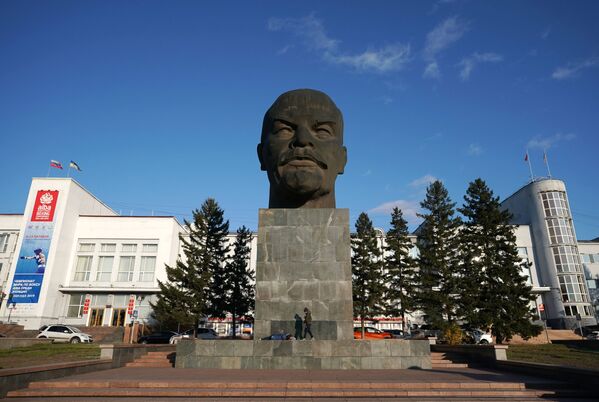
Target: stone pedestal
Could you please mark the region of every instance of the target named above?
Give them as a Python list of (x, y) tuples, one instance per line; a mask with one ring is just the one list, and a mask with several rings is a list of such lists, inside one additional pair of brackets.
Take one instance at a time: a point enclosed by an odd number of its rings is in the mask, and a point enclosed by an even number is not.
[(311, 310), (313, 320), (311, 330), (317, 340), (353, 340), (353, 312), (350, 250), (349, 213), (348, 209), (261, 209), (259, 214), (256, 276), (256, 297), (254, 335), (256, 340), (281, 331), (295, 335), (302, 327), (305, 306)]
[[(254, 340), (181, 340), (177, 346), (176, 368), (263, 369), (376, 369), (431, 368), (430, 346), (428, 341), (384, 340), (353, 340), (353, 313), (349, 221), (349, 211), (345, 209), (261, 209), (259, 215), (256, 276), (256, 296)], [(304, 306), (312, 311), (312, 332), (316, 340), (260, 340), (280, 331), (294, 335), (303, 329)]]

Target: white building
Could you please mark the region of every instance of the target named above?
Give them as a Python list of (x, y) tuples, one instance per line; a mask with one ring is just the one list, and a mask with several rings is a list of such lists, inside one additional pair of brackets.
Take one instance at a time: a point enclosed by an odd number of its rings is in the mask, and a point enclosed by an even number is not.
[[(26, 329), (38, 329), (42, 324), (61, 323), (83, 326), (122, 326), (136, 318), (144, 321), (150, 312), (149, 303), (159, 291), (158, 280), (166, 281), (165, 264), (174, 265), (182, 252), (179, 237), (187, 233), (174, 217), (134, 216), (120, 216), (71, 178), (33, 178), (23, 215), (0, 215), (0, 289), (5, 296), (0, 306), (0, 321), (11, 321), (24, 325)], [(541, 241), (538, 226), (546, 218), (524, 219), (529, 209), (514, 202), (518, 197), (520, 203), (537, 202), (535, 197), (543, 197), (544, 191), (537, 191), (541, 182), (536, 182), (532, 192), (523, 188), (503, 203), (515, 213), (517, 245), (521, 256), (533, 263), (529, 272), (525, 272), (537, 297), (533, 305), (538, 311), (541, 304), (545, 304), (547, 312), (552, 312), (557, 304), (550, 305), (550, 295), (558, 295), (558, 279), (545, 273), (551, 269), (556, 272), (555, 264), (549, 268), (551, 248)], [(596, 290), (599, 277), (599, 241), (580, 243), (580, 251), (585, 259), (588, 287)], [(250, 267), (255, 270), (256, 254), (256, 236), (252, 241)], [(379, 326), (388, 328), (398, 325), (396, 321), (391, 320)], [(588, 302), (578, 304), (590, 306), (591, 297), (586, 289)], [(583, 318), (591, 324), (592, 311)], [(217, 328), (224, 332), (227, 324), (217, 324)], [(234, 234), (230, 234), (229, 241), (234, 242)]]
[(593, 325), (597, 322), (585, 276), (565, 186), (562, 181), (549, 178), (536, 180), (526, 185), (502, 202), (502, 208), (507, 209), (513, 214), (512, 223), (520, 225), (530, 225), (534, 252), (533, 259), (541, 285), (550, 290), (542, 296), (548, 325), (557, 328), (573, 328), (579, 319), (583, 325)]

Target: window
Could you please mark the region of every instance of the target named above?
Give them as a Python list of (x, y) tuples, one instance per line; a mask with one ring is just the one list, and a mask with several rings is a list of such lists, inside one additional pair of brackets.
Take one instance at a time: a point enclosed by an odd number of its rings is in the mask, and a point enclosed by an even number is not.
[(122, 244), (121, 249), (122, 252), (127, 253), (132, 253), (136, 252), (137, 248), (137, 244)]
[(115, 252), (116, 250), (116, 244), (112, 243), (102, 243), (100, 248), (100, 252)]
[(78, 256), (77, 261), (74, 278), (74, 281), (89, 281), (90, 275), (91, 270), (92, 256)]
[(519, 247), (517, 248), (518, 252), (518, 255), (524, 259), (526, 259), (528, 256), (527, 248), (525, 247)]
[(541, 197), (546, 217), (570, 217), (568, 205), (566, 198), (565, 192), (553, 191), (555, 192), (547, 192), (541, 193)]
[(93, 252), (95, 248), (95, 244), (93, 243), (80, 243), (79, 246), (79, 252)]
[(100, 256), (97, 271), (96, 277), (96, 281), (103, 282), (109, 282), (111, 279), (112, 270), (114, 261), (114, 256)]
[(81, 293), (70, 294), (68, 309), (67, 312), (67, 317), (82, 317), (82, 311), (85, 299), (85, 294)]
[(92, 295), (91, 304), (92, 306), (99, 307), (103, 307), (107, 305), (108, 303), (108, 295), (104, 294), (94, 294), (96, 295)]
[(156, 302), (155, 297), (156, 296), (145, 296), (141, 301), (137, 300), (136, 301), (136, 305), (135, 307), (138, 311), (138, 318), (143, 321), (146, 321), (149, 317), (152, 311), (152, 309), (150, 305), (150, 301)]
[(554, 260), (556, 265), (557, 272), (560, 273), (582, 272), (582, 267), (581, 265), (577, 247), (571, 246), (558, 246), (556, 247), (552, 247), (552, 251), (554, 256)]
[(139, 277), (139, 282), (152, 282), (154, 279), (154, 274), (156, 261), (156, 257), (143, 256), (141, 259), (141, 263)]
[(591, 261), (592, 256), (588, 254), (581, 254), (581, 256), (584, 264), (585, 263), (592, 263), (592, 259)]
[(572, 226), (570, 219), (564, 218), (547, 218), (546, 220), (551, 244), (574, 244), (575, 242)]
[(8, 242), (10, 235), (8, 234), (1, 234), (0, 237), (0, 253), (5, 253), (7, 250)]
[(586, 291), (584, 284), (584, 280), (582, 275), (559, 275), (560, 288), (563, 302), (588, 302)]
[(599, 281), (594, 279), (587, 279), (587, 287), (590, 289), (597, 289), (597, 284)]
[(584, 305), (586, 306), (583, 306), (584, 311), (584, 315), (587, 316), (591, 316), (592, 314), (591, 315), (591, 310), (590, 306)]
[(130, 295), (114, 295), (113, 300), (113, 307), (118, 308), (124, 308), (128, 306), (129, 299)]
[(577, 306), (566, 306), (564, 307), (566, 316), (574, 316), (578, 314), (578, 311)]
[(117, 277), (117, 281), (122, 282), (129, 282), (133, 280), (133, 276), (135, 257), (131, 256), (121, 256), (120, 259), (119, 268)]
[(143, 244), (142, 251), (144, 253), (156, 253), (158, 249), (158, 245), (156, 244)]

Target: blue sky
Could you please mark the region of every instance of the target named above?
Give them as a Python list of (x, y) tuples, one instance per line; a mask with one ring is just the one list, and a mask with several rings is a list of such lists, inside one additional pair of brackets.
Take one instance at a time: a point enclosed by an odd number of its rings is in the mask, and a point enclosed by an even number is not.
[[(315, 88), (330, 94), (344, 114), (348, 164), (344, 175), (337, 179), (337, 207), (349, 207), (352, 223), (361, 211), (368, 211), (376, 226), (388, 228), (390, 207), (400, 205), (414, 229), (427, 182), (436, 177), (445, 183), (453, 200), (460, 204), (469, 182), (481, 176), (502, 200), (527, 183), (530, 171), (523, 158), (528, 147), (535, 176), (547, 176), (542, 154), (546, 148), (552, 175), (566, 182), (579, 240), (599, 237), (598, 186), (599, 157), (599, 3), (592, 1), (442, 1), (329, 1), (325, 2), (237, 1), (5, 1), (0, 3), (0, 69), (1, 213), (22, 213), (31, 179), (46, 176), (50, 159), (78, 162), (83, 171), (71, 173), (81, 184), (122, 214), (187, 216), (209, 196), (217, 199), (234, 229), (243, 224), (256, 230), (258, 209), (268, 205), (268, 180), (260, 170), (255, 151), (264, 112), (282, 91), (299, 88)], [(54, 168), (52, 176), (66, 175)]]

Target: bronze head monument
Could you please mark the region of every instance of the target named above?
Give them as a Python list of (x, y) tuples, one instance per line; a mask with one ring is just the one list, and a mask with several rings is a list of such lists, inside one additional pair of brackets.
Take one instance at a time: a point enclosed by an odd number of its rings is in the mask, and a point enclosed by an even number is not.
[(308, 89), (300, 89), (286, 92), (279, 96), (265, 114), (262, 127), (261, 140), (257, 150), (262, 170), (267, 172), (270, 185), (269, 208), (335, 208), (335, 183), (337, 175), (342, 174), (347, 161), (347, 151), (343, 144), (343, 120), (341, 112), (329, 96), (320, 91)]

